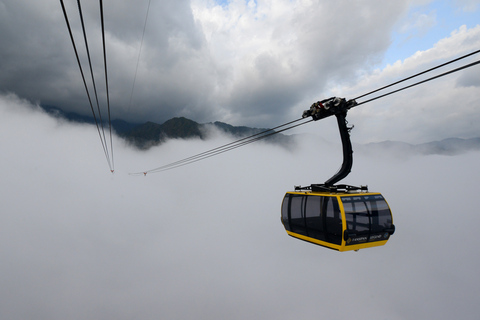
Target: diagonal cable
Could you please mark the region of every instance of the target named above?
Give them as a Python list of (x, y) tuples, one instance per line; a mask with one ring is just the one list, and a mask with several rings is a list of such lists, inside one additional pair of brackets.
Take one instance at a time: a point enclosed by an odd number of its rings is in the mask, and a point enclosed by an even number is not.
[(367, 100), (359, 103), (354, 107), (356, 107), (367, 103), (387, 96), (413, 87), (430, 81), (459, 71), (471, 67), (480, 63), (480, 59), (476, 61), (443, 73), (429, 78), (415, 83), (395, 90)]
[[(202, 160), (240, 147), (257, 141), (292, 128), (314, 121), (313, 119), (278, 131), (273, 130), (301, 120), (302, 118), (293, 121), (245, 138), (236, 141), (198, 154), (154, 169), (142, 172), (132, 173), (132, 175), (138, 175), (150, 173), (160, 172), (176, 168)], [(447, 75), (460, 71), (478, 64), (480, 64), (480, 60), (473, 62), (465, 65), (443, 73), (418, 82), (404, 87), (370, 99), (359, 103), (354, 106), (355, 107), (381, 98), (407, 89)], [(357, 97), (356, 99), (361, 98), (407, 80), (434, 70), (447, 65), (451, 63), (480, 52), (480, 50), (474, 52), (430, 69), (378, 89)]]
[(356, 100), (366, 96), (372, 94), (390, 87), (403, 82), (411, 79), (421, 75), (427, 73), (445, 66), (458, 61), (476, 54), (480, 53), (480, 49), (470, 53), (442, 64), (439, 65), (416, 74), (403, 79), (390, 84), (372, 91), (357, 97), (353, 100)]
[(300, 124), (295, 125), (276, 131), (274, 130), (281, 128), (299, 121), (304, 119), (302, 118), (295, 120), (255, 134), (251, 135), (221, 146), (178, 161), (159, 167), (143, 172), (132, 173), (133, 175), (137, 175), (144, 174), (150, 172), (159, 172), (181, 166), (211, 157), (212, 156), (226, 152), (251, 143), (264, 139), (273, 135), (287, 130), (304, 124), (314, 120), (309, 120)]

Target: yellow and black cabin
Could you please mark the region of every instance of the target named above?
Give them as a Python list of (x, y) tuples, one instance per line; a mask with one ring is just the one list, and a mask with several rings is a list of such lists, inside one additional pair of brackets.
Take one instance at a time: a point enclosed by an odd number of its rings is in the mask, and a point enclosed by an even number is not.
[(287, 192), (282, 203), (281, 217), (283, 225), (290, 236), (339, 251), (355, 250), (384, 245), (394, 231), (393, 221), (391, 211), (386, 201), (380, 193), (369, 192), (363, 193), (335, 193), (306, 191), (304, 192)]

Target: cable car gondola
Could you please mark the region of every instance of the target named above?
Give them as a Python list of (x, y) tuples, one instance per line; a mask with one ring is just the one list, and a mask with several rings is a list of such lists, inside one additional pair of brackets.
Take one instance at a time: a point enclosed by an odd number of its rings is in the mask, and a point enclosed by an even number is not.
[(384, 245), (394, 231), (391, 211), (386, 201), (380, 193), (370, 192), (321, 192), (311, 191), (303, 192), (287, 192), (282, 203), (282, 221), (287, 232), (290, 236), (339, 251), (355, 250)]
[(366, 186), (357, 187), (348, 185), (334, 185), (349, 174), (353, 163), (353, 153), (349, 133), (351, 129), (347, 127), (346, 114), (349, 109), (356, 105), (356, 101), (337, 98), (331, 98), (313, 104), (310, 109), (304, 112), (303, 117), (311, 116), (315, 121), (332, 115), (336, 116), (342, 141), (344, 158), (341, 170), (323, 184), (314, 184), (304, 187), (295, 187), (295, 191), (288, 191), (283, 200), (281, 211), (281, 220), (288, 234), (293, 237), (332, 249), (340, 251), (356, 250), (384, 245), (395, 230), (391, 211), (389, 205), (381, 194), (377, 192), (369, 192)]

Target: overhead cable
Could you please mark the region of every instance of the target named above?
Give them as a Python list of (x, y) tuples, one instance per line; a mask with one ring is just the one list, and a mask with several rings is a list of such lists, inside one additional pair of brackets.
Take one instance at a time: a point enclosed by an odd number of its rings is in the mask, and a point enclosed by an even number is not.
[(101, 18), (102, 38), (103, 47), (104, 67), (105, 79), (106, 93), (107, 107), (108, 115), (108, 119), (110, 139), (111, 161), (111, 172), (115, 171), (114, 170), (114, 157), (113, 148), (112, 129), (111, 118), (110, 105), (109, 88), (108, 81), (107, 62), (106, 51), (105, 30), (104, 17), (103, 4), (103, 0), (100, 0), (100, 14)]
[(314, 120), (311, 119), (306, 121), (286, 128), (280, 129), (281, 128), (299, 121), (306, 119), (301, 118), (278, 126), (252, 135), (221, 146), (178, 161), (156, 168), (143, 172), (131, 173), (131, 175), (139, 175), (149, 173), (154, 173), (172, 169), (179, 167), (202, 160), (237, 148), (270, 137), (274, 135), (293, 128), (303, 125)]
[(354, 100), (356, 100), (385, 89), (395, 85), (411, 79), (421, 75), (427, 73), (445, 66), (463, 59), (476, 54), (480, 53), (480, 50), (476, 50), (478, 51), (475, 51), (460, 57), (434, 67), (418, 73), (409, 77), (403, 79), (390, 84), (372, 91), (354, 98)]
[[(269, 129), (248, 137), (240, 139), (224, 145), (198, 154), (154, 169), (135, 173), (131, 173), (131, 175), (137, 175), (160, 172), (176, 168), (202, 160), (237, 148), (260, 140), (273, 135), (313, 121), (313, 119), (276, 131), (274, 130), (301, 120), (303, 119), (301, 118), (285, 124)], [(480, 64), (480, 60), (473, 62), (465, 65), (443, 73), (418, 82), (384, 94), (356, 104), (355, 107), (381, 98), (407, 89), (427, 82), (462, 70), (471, 67), (475, 65)], [(390, 87), (423, 74), (427, 73), (480, 52), (480, 50), (476, 51), (448, 62), (427, 70), (380, 88), (355, 98), (355, 100), (366, 96)]]
[(108, 164), (112, 170), (109, 157), (108, 152), (100, 131), (100, 127), (95, 113), (91, 97), (88, 88), (82, 66), (80, 60), (77, 48), (75, 42), (66, 10), (63, 0), (60, 0), (67, 27), (75, 54), (76, 58), (80, 71), (84, 86), (92, 113), (94, 120), (99, 136), (105, 155)]
[(97, 91), (93, 69), (87, 37), (83, 16), (80, 0), (77, 1), (79, 12), (83, 33), (85, 45), (91, 76), (97, 107), (100, 124), (103, 136), (103, 142), (101, 143), (105, 145), (105, 151), (107, 155), (107, 160), (111, 171), (113, 170), (110, 159), (106, 140), (102, 117), (101, 114)]
[(480, 63), (480, 60), (477, 60), (477, 61), (470, 63), (452, 70), (443, 73), (429, 78), (415, 83), (398, 89), (381, 95), (367, 100), (362, 102), (357, 103), (356, 107), (358, 106), (384, 97), (413, 87), (430, 81), (447, 75), (453, 73), (457, 72), (464, 69), (471, 67)]

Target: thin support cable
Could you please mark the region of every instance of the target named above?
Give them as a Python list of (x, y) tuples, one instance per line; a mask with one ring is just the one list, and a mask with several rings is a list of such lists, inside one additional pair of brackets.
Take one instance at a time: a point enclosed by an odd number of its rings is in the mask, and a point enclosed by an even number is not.
[(110, 107), (109, 88), (108, 81), (107, 64), (106, 51), (105, 30), (104, 17), (103, 4), (103, 0), (100, 0), (100, 10), (101, 20), (102, 34), (103, 50), (105, 79), (106, 93), (107, 104), (108, 116), (109, 129), (110, 137), (111, 162), (112, 166), (111, 170), (113, 173), (114, 169), (114, 157), (113, 146), (112, 131), (111, 116)]
[(142, 49), (144, 40), (145, 33), (150, 7), (151, 0), (149, 0), (145, 19), (142, 36), (138, 55), (137, 60), (135, 72), (131, 92), (130, 99), (127, 112), (129, 112), (130, 109), (132, 104), (133, 99), (133, 95), (136, 81), (139, 64)]
[[(174, 165), (195, 159), (202, 156), (216, 152), (219, 150), (230, 147), (230, 146), (238, 144), (246, 140), (249, 140), (255, 137), (260, 136), (266, 135), (267, 132), (270, 132), (285, 126), (299, 121), (303, 119), (301, 118), (296, 120), (295, 120), (279, 126), (269, 129), (263, 131), (252, 135), (247, 137), (242, 138), (227, 144), (212, 149), (201, 153), (167, 165), (168, 166)], [(162, 167), (154, 169), (155, 170), (160, 169), (165, 167), (167, 166), (162, 166)]]
[(270, 129), (265, 130), (261, 132), (235, 141), (213, 149), (209, 150), (187, 158), (150, 170), (142, 172), (133, 173), (130, 175), (140, 175), (142, 174), (159, 172), (176, 168), (208, 158), (240, 147), (257, 141), (262, 140), (271, 136), (299, 126), (307, 123), (313, 121), (312, 119), (308, 120), (305, 122), (298, 124), (276, 131), (273, 131), (279, 128), (284, 127), (293, 123), (294, 123), (304, 119), (301, 118)]

